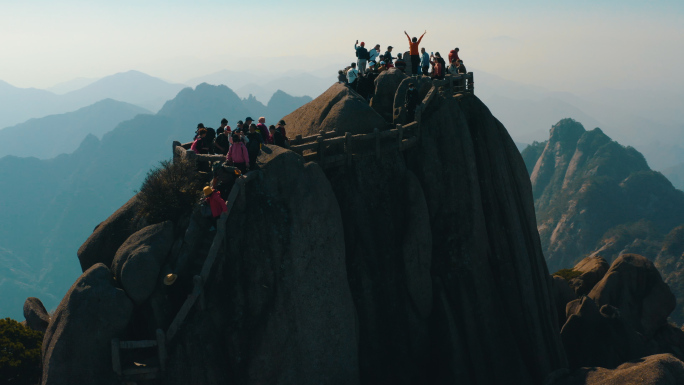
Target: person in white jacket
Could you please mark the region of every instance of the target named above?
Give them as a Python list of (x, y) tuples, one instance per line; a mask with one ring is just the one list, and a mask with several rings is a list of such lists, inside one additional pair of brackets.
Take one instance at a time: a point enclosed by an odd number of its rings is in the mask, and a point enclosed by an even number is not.
[(351, 63), (351, 67), (347, 72), (347, 76), (348, 84), (352, 89), (356, 90), (358, 75), (359, 77), (359, 72), (356, 68), (356, 63)]

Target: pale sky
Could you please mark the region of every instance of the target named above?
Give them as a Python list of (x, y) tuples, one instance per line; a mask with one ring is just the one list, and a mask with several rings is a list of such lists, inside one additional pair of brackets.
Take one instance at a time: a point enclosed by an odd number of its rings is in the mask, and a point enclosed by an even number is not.
[(457, 45), (461, 50), (461, 57), (469, 69), (480, 69), (500, 76), (557, 91), (577, 92), (601, 87), (636, 89), (645, 87), (680, 90), (684, 85), (681, 66), (684, 61), (684, 1), (592, 1), (578, 0), (552, 4), (548, 1), (410, 1), (381, 2), (363, 1), (324, 2), (310, 0), (291, 2), (263, 0), (257, 2), (156, 0), (138, 1), (14, 1), (0, 0), (0, 79), (19, 87), (45, 88), (79, 77), (100, 77), (133, 69), (174, 82), (180, 82), (224, 69), (278, 72), (296, 69), (306, 71), (345, 65), (354, 60), (353, 45), (356, 38), (369, 44), (394, 45), (399, 53), (407, 49), (404, 29), (413, 36), (429, 30), (422, 44), (429, 50), (445, 53)]

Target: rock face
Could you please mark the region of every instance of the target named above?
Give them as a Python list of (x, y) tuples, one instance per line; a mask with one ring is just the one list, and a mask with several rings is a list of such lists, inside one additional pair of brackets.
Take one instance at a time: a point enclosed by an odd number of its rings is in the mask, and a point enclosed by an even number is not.
[(174, 241), (173, 235), (173, 224), (170, 220), (162, 223), (148, 226), (131, 235), (119, 248), (116, 253), (112, 265), (112, 270), (117, 280), (131, 299), (137, 304), (144, 302), (153, 292), (156, 285), (160, 270), (166, 259)]
[(427, 77), (420, 77), (418, 78), (406, 78), (402, 80), (395, 93), (393, 105), (393, 122), (396, 124), (404, 124), (411, 123), (407, 121), (406, 111), (404, 107), (406, 100), (406, 94), (409, 84), (413, 83), (418, 92), (420, 100), (423, 100), (431, 88), (432, 86), (432, 79)]
[(673, 356), (669, 354), (659, 354), (646, 357), (626, 363), (612, 370), (598, 367), (588, 368), (582, 368), (574, 372), (567, 377), (553, 383), (553, 385), (672, 385), (681, 384), (682, 378), (684, 378), (684, 363)]
[(553, 282), (552, 291), (558, 317), (559, 327), (560, 329), (566, 321), (566, 306), (572, 301), (576, 300), (577, 297), (574, 290), (570, 286), (568, 282), (564, 278), (557, 276), (552, 276)]
[(26, 322), (26, 326), (37, 331), (45, 332), (50, 321), (50, 317), (42, 302), (38, 298), (30, 297), (25, 302), (23, 308), (23, 312)]
[(393, 106), (396, 92), (402, 81), (406, 78), (405, 74), (395, 68), (392, 68), (380, 74), (375, 80), (375, 94), (371, 100), (370, 105), (386, 122), (393, 122)]
[(81, 275), (67, 293), (55, 312), (44, 337), (42, 351), (43, 376), (42, 385), (66, 385), (119, 384), (112, 369), (111, 352), (111, 339), (120, 335), (130, 322), (133, 309), (133, 304), (123, 291), (115, 287), (111, 271), (104, 264), (96, 264)]
[(104, 263), (107, 267), (111, 265), (116, 252), (128, 237), (136, 231), (137, 213), (138, 207), (137, 198), (134, 196), (123, 206), (103, 222), (98, 225), (90, 236), (86, 241), (79, 249), (77, 253), (81, 267), (84, 272), (97, 263)]
[[(167, 384), (291, 384), (383, 384), (510, 383), (511, 377), (520, 383), (541, 384), (550, 373), (568, 366), (558, 330), (553, 282), (546, 267), (536, 226), (531, 186), (523, 160), (508, 133), (476, 96), (457, 97), (436, 94), (421, 119), (421, 137), (415, 146), (403, 152), (388, 152), (379, 158), (356, 153), (351, 166), (323, 170), (315, 163), (304, 164), (302, 157), (279, 147), (265, 146), (257, 161), (261, 169), (236, 199), (227, 223), (226, 238), (203, 292), (203, 300), (192, 309), (179, 332), (168, 344), (169, 357), (163, 382)], [(337, 84), (324, 95), (286, 117), (289, 135), (315, 133), (324, 126), (346, 131), (373, 129), (371, 119), (382, 119), (369, 106), (356, 104), (354, 93)], [(213, 237), (199, 223), (197, 246), (187, 251), (192, 260), (182, 273), (191, 277), (202, 263)], [(391, 121), (393, 104), (401, 77), (389, 72), (374, 103), (385, 105)], [(188, 294), (176, 285), (169, 287), (169, 296), (184, 301)], [(187, 233), (189, 217), (174, 224), (176, 234)], [(146, 313), (136, 306), (133, 324), (140, 324)], [(111, 338), (117, 329), (107, 325), (103, 338)], [(97, 318), (104, 309), (89, 311)], [(70, 292), (63, 303), (72, 303)], [(389, 99), (381, 103), (380, 93)], [(52, 346), (63, 340), (55, 337)], [(117, 290), (105, 283), (99, 286)]]
[[(600, 255), (610, 263), (621, 254), (636, 253), (655, 260), (663, 237), (675, 227), (684, 223), (684, 192), (677, 190), (660, 173), (650, 170), (643, 156), (632, 147), (624, 147), (613, 141), (599, 129), (585, 131), (582, 125), (570, 119), (564, 119), (552, 128), (550, 138), (537, 160), (531, 175), (538, 225), (543, 248), (550, 270), (554, 271), (574, 265), (582, 255)], [(535, 151), (534, 147), (529, 150), (527, 155)]]
[(673, 291), (677, 299), (677, 305), (671, 317), (679, 324), (684, 323), (684, 270), (680, 267), (684, 265), (684, 224), (672, 230), (665, 238), (661, 248), (655, 261), (655, 265), (662, 275), (664, 280)]
[[(250, 183), (233, 208), (226, 231), (230, 234), (226, 260), (214, 284), (207, 292), (207, 312), (197, 312), (180, 334), (178, 345), (171, 346), (170, 357), (172, 363), (166, 380), (171, 384), (184, 384), (196, 382), (207, 384), (237, 383), (302, 384), (354, 384), (359, 382), (356, 317), (346, 273), (344, 235), (339, 208), (329, 183), (319, 166), (311, 163), (304, 165), (300, 156), (278, 147), (268, 146), (258, 161), (263, 167), (263, 178)], [(188, 362), (205, 364), (187, 366)]]
[(585, 258), (573, 267), (573, 270), (582, 273), (579, 277), (574, 278), (570, 280), (569, 284), (577, 296), (587, 295), (598, 282), (601, 281), (610, 267), (607, 261), (603, 258), (599, 256), (590, 256)]
[(675, 298), (668, 286), (664, 282), (652, 262), (642, 256), (630, 254), (626, 254), (621, 256), (615, 261), (602, 280), (592, 290), (588, 296), (596, 301), (599, 306), (609, 304), (620, 309), (622, 317), (636, 330), (650, 338), (654, 335), (655, 331), (667, 324), (667, 318), (674, 309), (676, 302)]
[(311, 102), (301, 107), (283, 118), (287, 125), (287, 135), (291, 139), (298, 135), (307, 136), (319, 134), (320, 130), (329, 131), (335, 131), (342, 135), (347, 131), (357, 134), (372, 132), (374, 128), (385, 128), (386, 122), (368, 104), (362, 97), (343, 84), (337, 83)]

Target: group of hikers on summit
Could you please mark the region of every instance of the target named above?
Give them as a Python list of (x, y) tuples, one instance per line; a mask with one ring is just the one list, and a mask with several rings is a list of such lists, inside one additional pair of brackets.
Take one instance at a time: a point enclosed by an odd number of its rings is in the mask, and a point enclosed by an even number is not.
[(419, 38), (415, 37), (411, 38), (406, 31), (404, 31), (409, 43), (408, 59), (399, 52), (396, 57), (392, 56), (393, 46), (388, 46), (384, 54), (380, 54), (381, 50), (380, 44), (376, 44), (370, 51), (365, 47), (365, 42), (356, 41), (354, 46), (357, 60), (344, 70), (338, 71), (338, 81), (346, 84), (356, 90), (364, 77), (374, 77), (391, 68), (395, 68), (403, 72), (407, 69), (407, 60), (410, 60), (411, 76), (429, 76), (436, 79), (442, 79), (448, 74), (456, 75), (468, 73), (466, 68), (459, 56), (459, 48), (452, 49), (448, 55), (449, 67), (439, 52), (431, 52), (429, 55), (424, 47), (419, 49), (420, 44), (427, 31), (422, 34)]
[(190, 149), (199, 154), (217, 154), (226, 156), (226, 162), (230, 165), (235, 167), (243, 173), (248, 171), (255, 166), (257, 157), (263, 144), (272, 144), (282, 147), (288, 147), (289, 143), (285, 128), (286, 124), (284, 120), (280, 120), (277, 125), (266, 126), (265, 117), (260, 117), (256, 125), (251, 117), (247, 117), (244, 121), (240, 120), (234, 130), (228, 125), (228, 120), (223, 118), (218, 129), (205, 127), (202, 122), (198, 124), (194, 139)]

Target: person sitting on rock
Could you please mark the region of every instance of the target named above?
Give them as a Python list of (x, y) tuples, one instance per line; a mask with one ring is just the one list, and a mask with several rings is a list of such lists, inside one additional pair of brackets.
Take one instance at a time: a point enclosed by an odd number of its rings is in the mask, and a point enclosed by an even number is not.
[(401, 52), (397, 54), (397, 59), (394, 65), (395, 65), (395, 67), (403, 73), (405, 73), (406, 67), (407, 65), (405, 61), (403, 60)]
[(343, 70), (339, 70), (338, 73), (338, 82), (346, 85), (347, 83), (347, 79), (345, 74)]
[(204, 128), (199, 128), (196, 138), (191, 146), (191, 150), (198, 154), (207, 154), (209, 151), (209, 147), (205, 139), (208, 131)]
[(458, 73), (461, 74), (467, 74), (467, 70), (462, 60), (459, 60), (458, 63)]
[(359, 75), (359, 71), (356, 68), (356, 63), (351, 63), (351, 67), (347, 72), (346, 77), (347, 75), (347, 80), (349, 87), (355, 90), (357, 85), (357, 79)]
[(378, 64), (380, 64), (378, 68), (378, 73), (381, 73), (387, 70), (388, 68), (385, 62), (383, 61), (382, 61)]
[(249, 162), (252, 166), (256, 165), (256, 160), (261, 148), (261, 146), (263, 143), (263, 139), (261, 135), (257, 130), (257, 125), (251, 124), (249, 128), (249, 133), (246, 135), (248, 139), (248, 143), (246, 145), (248, 152), (249, 158)]
[(212, 187), (206, 186), (203, 190), (205, 197), (206, 202), (208, 202), (211, 208), (212, 217), (215, 221), (220, 217), (222, 213), (227, 212), (227, 207), (226, 202), (222, 199), (219, 191), (212, 189)]
[(415, 121), (415, 112), (417, 107), (420, 102), (418, 92), (413, 83), (409, 83), (405, 98), (405, 106), (407, 113), (407, 122), (409, 123)]
[(249, 161), (249, 154), (246, 146), (238, 134), (233, 134), (233, 144), (230, 148), (227, 155), (226, 159), (228, 164), (236, 167), (243, 173), (247, 172), (250, 166)]
[(258, 119), (258, 123), (256, 126), (256, 130), (262, 137), (262, 139), (260, 143), (265, 143), (269, 135), (268, 128), (266, 124), (265, 123), (265, 117), (261, 117)]
[(409, 44), (410, 48), (409, 51), (411, 62), (412, 70), (411, 74), (415, 76), (419, 74), (420, 59), (419, 52), (419, 45), (423, 38), (426, 33), (426, 30), (420, 38), (413, 37), (412, 40), (409, 36), (406, 31), (404, 31), (406, 36), (409, 40)]

